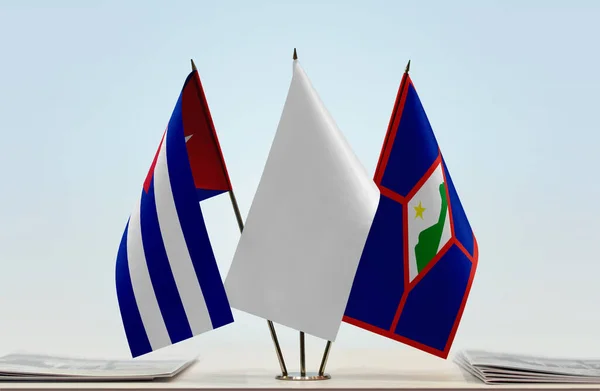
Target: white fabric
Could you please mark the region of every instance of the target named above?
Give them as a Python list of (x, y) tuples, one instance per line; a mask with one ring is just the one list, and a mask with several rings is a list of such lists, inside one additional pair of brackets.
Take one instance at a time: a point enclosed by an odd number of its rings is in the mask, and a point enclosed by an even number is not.
[(362, 251), (379, 202), (379, 191), (353, 152), (317, 94), (299, 63), (294, 61), (293, 77), (277, 131), (225, 284), (232, 307), (327, 340), (334, 341), (340, 326)]

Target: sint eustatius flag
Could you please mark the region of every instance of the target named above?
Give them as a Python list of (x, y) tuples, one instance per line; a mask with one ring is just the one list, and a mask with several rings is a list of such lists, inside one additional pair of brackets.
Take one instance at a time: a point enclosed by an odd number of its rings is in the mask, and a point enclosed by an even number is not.
[(209, 238), (200, 206), (200, 201), (231, 190), (230, 181), (198, 73), (195, 69), (186, 80), (143, 185), (140, 197), (127, 223), (119, 248), (116, 263), (116, 288), (122, 320), (132, 356), (139, 356), (234, 322), (233, 317)]
[(380, 191), (380, 201), (357, 270), (344, 316), (344, 321), (367, 330), (404, 343), (443, 358), (447, 358), (465, 307), (478, 262), (478, 250), (476, 240), (426, 114), (409, 75), (404, 73), (374, 179)]

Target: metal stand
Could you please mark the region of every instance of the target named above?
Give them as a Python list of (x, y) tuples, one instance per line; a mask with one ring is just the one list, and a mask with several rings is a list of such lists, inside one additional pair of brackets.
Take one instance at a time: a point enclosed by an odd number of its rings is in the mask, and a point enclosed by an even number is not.
[(278, 340), (274, 325), (272, 321), (268, 320), (268, 324), (270, 331), (271, 336), (273, 341), (280, 366), (281, 370), (283, 376), (287, 376), (288, 373), (287, 370), (280, 346)]
[[(287, 373), (282, 365), (282, 374), (275, 377), (277, 380), (300, 381), (328, 380), (332, 377), (329, 374), (325, 373), (325, 369), (327, 362), (331, 346), (331, 341), (328, 341), (325, 348), (318, 373), (312, 372), (306, 372), (305, 333), (301, 331), (299, 336), (300, 338), (300, 372)], [(294, 61), (298, 59), (296, 48), (294, 48), (293, 57)], [(283, 360), (280, 351), (277, 356), (280, 357), (280, 364)], [(272, 328), (272, 323), (269, 324)]]
[(321, 363), (319, 370), (319, 375), (324, 375), (325, 369), (327, 362), (331, 346), (332, 342), (330, 341), (328, 341), (325, 348), (325, 351), (324, 351)]
[(325, 350), (321, 364), (318, 373), (311, 372), (307, 373), (306, 370), (305, 338), (305, 333), (300, 331), (300, 373), (296, 372), (287, 374), (283, 374), (276, 376), (277, 380), (305, 381), (312, 380), (327, 380), (331, 378), (330, 375), (325, 373), (325, 368), (331, 344), (331, 341), (328, 341)]
[(304, 376), (297, 372), (291, 373), (285, 376), (281, 375), (275, 376), (277, 380), (300, 381), (326, 380), (330, 379), (332, 377), (328, 374), (320, 375), (316, 373), (312, 372), (306, 373)]

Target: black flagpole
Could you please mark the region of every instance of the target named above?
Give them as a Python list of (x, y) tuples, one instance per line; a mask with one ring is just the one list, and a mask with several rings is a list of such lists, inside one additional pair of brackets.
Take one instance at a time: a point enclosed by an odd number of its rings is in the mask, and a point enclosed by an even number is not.
[[(299, 333), (300, 341), (299, 339), (300, 345), (300, 377), (306, 377), (306, 365), (305, 344), (305, 333), (301, 331)], [(293, 59), (295, 62), (298, 58), (296, 48), (294, 48), (293, 55)]]
[[(271, 320), (267, 320), (268, 325), (270, 332), (275, 348), (277, 357), (281, 368), (282, 376), (287, 376), (288, 374), (282, 352), (274, 326), (273, 322)], [(242, 233), (244, 225), (241, 215), (233, 189), (232, 188), (229, 192), (230, 197), (233, 208), (240, 231)]]
[[(268, 325), (273, 342), (275, 347), (276, 353), (281, 369), (282, 375), (287, 377), (288, 373), (287, 370), (278, 339), (274, 326), (273, 322), (271, 320), (267, 320)], [(240, 232), (242, 233), (244, 226), (243, 220), (241, 215), (237, 201), (234, 192), (231, 183), (229, 193), (232, 205), (236, 218)], [(197, 72), (197, 69), (192, 58), (191, 62), (192, 70)]]
[[(319, 376), (323, 376), (325, 372), (325, 369), (329, 355), (331, 347), (332, 342), (328, 340), (324, 351), (319, 369)], [(411, 61), (409, 60), (407, 64), (405, 69), (405, 73), (408, 74), (410, 69), (410, 65)], [(294, 57), (296, 57), (296, 54), (294, 50)], [(399, 88), (401, 89), (404, 87), (402, 86)], [(303, 348), (303, 345), (301, 345), (301, 348)]]

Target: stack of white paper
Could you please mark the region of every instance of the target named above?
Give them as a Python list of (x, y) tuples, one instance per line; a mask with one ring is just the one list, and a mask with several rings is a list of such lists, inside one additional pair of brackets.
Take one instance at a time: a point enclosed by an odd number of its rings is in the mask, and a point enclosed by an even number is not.
[(469, 350), (459, 353), (455, 358), (455, 362), (466, 371), (487, 384), (516, 383), (600, 383), (600, 360), (553, 358), (491, 352), (479, 350)]
[(104, 360), (73, 358), (28, 354), (10, 354), (0, 358), (0, 380), (5, 381), (39, 380), (68, 381), (130, 381), (151, 380), (159, 378), (169, 378), (173, 377), (189, 366), (195, 360)]

